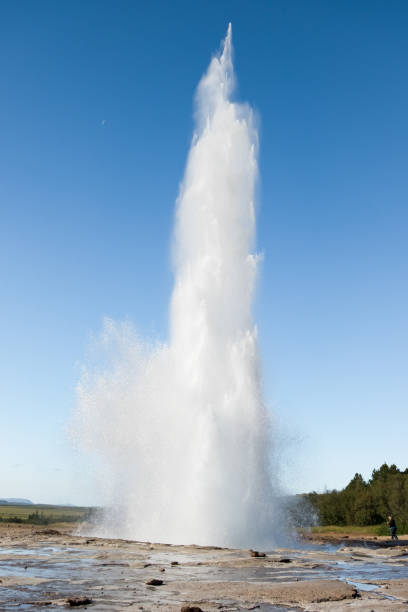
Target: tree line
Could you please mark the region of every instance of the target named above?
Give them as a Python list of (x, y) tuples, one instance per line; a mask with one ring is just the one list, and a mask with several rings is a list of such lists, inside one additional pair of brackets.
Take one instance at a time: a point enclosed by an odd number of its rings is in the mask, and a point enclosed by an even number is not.
[(383, 524), (389, 515), (394, 515), (400, 533), (408, 530), (408, 468), (403, 471), (397, 468), (395, 464), (389, 466), (385, 463), (378, 469), (374, 469), (369, 480), (365, 481), (361, 474), (357, 473), (344, 489), (328, 491), (321, 493), (312, 492), (303, 496), (311, 503), (318, 516), (320, 525), (355, 525), (362, 526)]

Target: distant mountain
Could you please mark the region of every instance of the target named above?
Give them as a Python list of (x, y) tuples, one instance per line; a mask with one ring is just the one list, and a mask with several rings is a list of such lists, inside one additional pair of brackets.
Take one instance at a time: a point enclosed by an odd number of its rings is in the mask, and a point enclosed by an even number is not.
[(33, 505), (33, 502), (30, 500), (22, 498), (3, 498), (5, 499), (0, 499), (0, 505), (11, 504), (16, 504)]

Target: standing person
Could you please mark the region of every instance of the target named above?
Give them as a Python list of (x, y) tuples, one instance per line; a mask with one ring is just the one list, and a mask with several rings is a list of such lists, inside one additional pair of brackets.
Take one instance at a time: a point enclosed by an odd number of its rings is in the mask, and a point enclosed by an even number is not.
[(397, 527), (394, 519), (392, 515), (388, 516), (388, 525), (390, 529), (390, 533), (392, 541), (394, 541), (398, 542), (398, 537), (396, 533), (397, 531)]

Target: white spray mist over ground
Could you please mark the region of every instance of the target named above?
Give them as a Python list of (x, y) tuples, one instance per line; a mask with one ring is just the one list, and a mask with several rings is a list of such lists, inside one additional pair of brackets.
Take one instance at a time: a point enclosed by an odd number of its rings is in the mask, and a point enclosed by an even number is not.
[(220, 55), (213, 58), (197, 90), (197, 123), (177, 204), (174, 238), (175, 283), (171, 303), (170, 343), (154, 347), (141, 343), (129, 325), (106, 321), (99, 345), (109, 357), (103, 368), (87, 368), (80, 382), (76, 429), (83, 447), (104, 458), (100, 482), (107, 492), (111, 507), (93, 533), (106, 536), (176, 543), (189, 543), (247, 547), (274, 545), (278, 521), (277, 492), (271, 481), (270, 457), (270, 429), (261, 387), (256, 328), (252, 321), (251, 306), (257, 267), (257, 256), (253, 254), (255, 224), (254, 191), (257, 175), (257, 136), (251, 109), (230, 101), (234, 85), (230, 26)]

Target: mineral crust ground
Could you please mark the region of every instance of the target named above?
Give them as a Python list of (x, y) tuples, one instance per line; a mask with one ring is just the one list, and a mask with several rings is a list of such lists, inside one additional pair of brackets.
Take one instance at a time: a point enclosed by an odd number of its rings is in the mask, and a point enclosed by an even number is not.
[(118, 610), (187, 611), (191, 608), (204, 611), (223, 610), (302, 610), (310, 612), (325, 611), (408, 611), (408, 542), (402, 540), (398, 546), (391, 546), (387, 539), (329, 539), (294, 542), (290, 548), (265, 551), (266, 556), (257, 556), (247, 550), (231, 549), (190, 545), (184, 546), (80, 536), (73, 533), (72, 525), (59, 525), (54, 528), (2, 523), (0, 527), (0, 610), (49, 610), (73, 607), (92, 610)]

